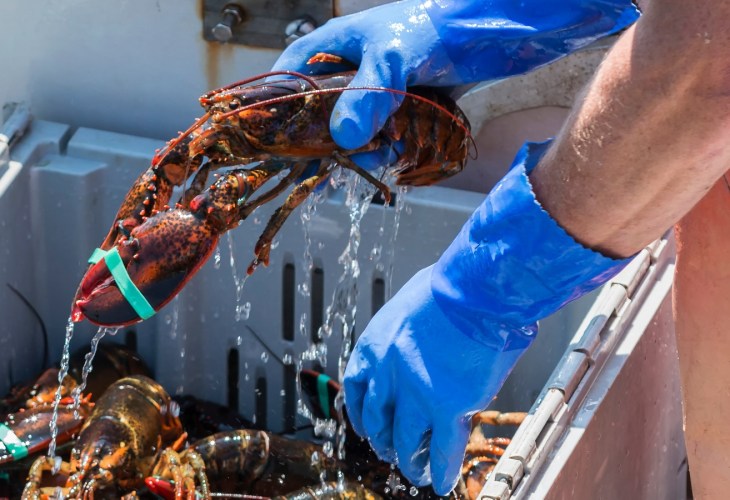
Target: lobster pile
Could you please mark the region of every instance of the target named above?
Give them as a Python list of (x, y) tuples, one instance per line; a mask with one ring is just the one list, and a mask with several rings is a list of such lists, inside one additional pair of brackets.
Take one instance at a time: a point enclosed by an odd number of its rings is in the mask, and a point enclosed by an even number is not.
[[(22, 499), (151, 498), (152, 494), (168, 499), (193, 499), (224, 495), (253, 499), (321, 499), (436, 498), (428, 487), (418, 491), (402, 480), (395, 480), (390, 465), (381, 461), (354, 436), (349, 437), (348, 462), (338, 461), (320, 445), (305, 441), (290, 439), (260, 430), (238, 429), (215, 433), (184, 446), (187, 439), (179, 414), (180, 408), (158, 383), (142, 374), (118, 379), (93, 405), (81, 404), (80, 419), (75, 420), (69, 415), (67, 421), (80, 422), (64, 434), (78, 433), (68, 461), (59, 462), (45, 455), (38, 456), (30, 467)], [(479, 423), (519, 425), (525, 414), (501, 414), (497, 412), (484, 412), (475, 418), (475, 430), (467, 452), (462, 479), (454, 495), (458, 498), (475, 498), (478, 492), (476, 476), (483, 480), (509, 442), (506, 438), (484, 438), (479, 429)]]
[[(367, 90), (392, 93), (404, 102), (370, 143), (354, 151), (338, 148), (329, 133), (329, 119), (335, 102), (341, 92), (359, 89), (347, 88), (355, 72), (321, 76), (308, 76), (290, 71), (265, 75), (217, 89), (199, 98), (206, 114), (154, 156), (151, 166), (137, 179), (121, 205), (109, 233), (91, 260), (71, 306), (74, 322), (87, 318), (97, 325), (120, 326), (143, 321), (169, 302), (184, 286), (211, 255), (221, 235), (249, 217), (257, 208), (279, 196), (293, 185), (283, 205), (276, 210), (256, 243), (249, 274), (261, 263), (268, 266), (272, 240), (292, 212), (339, 167), (355, 171), (377, 187), (387, 203), (390, 199), (389, 187), (351, 159), (357, 153), (388, 151), (396, 159), (384, 169), (400, 185), (421, 186), (435, 183), (462, 171), (467, 158), (470, 137), (468, 120), (452, 100), (426, 88), (413, 88), (406, 92), (377, 88)], [(169, 205), (175, 186), (184, 186), (184, 193), (173, 208)], [(210, 171), (225, 168), (214, 183), (205, 188)], [(309, 63), (337, 61), (333, 56), (318, 54)], [(271, 181), (276, 183), (269, 190), (262, 189)], [(265, 83), (250, 84), (267, 76)]]

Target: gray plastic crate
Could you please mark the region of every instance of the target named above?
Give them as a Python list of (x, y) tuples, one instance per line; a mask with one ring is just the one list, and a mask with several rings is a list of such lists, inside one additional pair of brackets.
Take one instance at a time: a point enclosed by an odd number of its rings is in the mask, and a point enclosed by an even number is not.
[[(250, 304), (248, 319), (236, 321), (236, 288), (231, 270), (228, 236), (221, 238), (219, 267), (212, 258), (175, 300), (149, 321), (121, 330), (111, 341), (123, 342), (133, 331), (140, 354), (154, 367), (158, 380), (174, 393), (185, 392), (226, 404), (232, 397), (228, 384), (238, 383), (238, 407), (244, 415), (262, 417), (274, 431), (291, 425), (295, 412), (292, 366), (283, 366), (273, 358), (294, 357), (306, 347), (309, 337), (321, 322), (343, 270), (337, 260), (347, 245), (349, 222), (342, 191), (330, 193), (327, 200), (319, 206), (309, 228), (314, 269), (309, 282), (310, 298), (297, 292), (304, 279), (304, 234), (298, 213), (291, 217), (278, 239), (269, 268), (259, 268), (245, 284), (239, 305)], [(11, 166), (3, 175), (14, 177), (0, 197), (0, 227), (6, 228), (0, 254), (0, 270), (4, 279), (22, 291), (40, 312), (49, 329), (52, 359), (58, 360), (71, 301), (90, 252), (101, 242), (128, 187), (149, 162), (149, 154), (160, 145), (154, 140), (82, 128), (72, 133), (66, 125), (34, 120), (27, 135), (13, 148)], [(436, 186), (409, 191), (395, 242), (392, 287), (396, 290), (419, 269), (434, 262), (484, 195)], [(527, 410), (542, 389), (542, 382), (552, 370), (589, 305), (590, 297), (546, 320), (541, 339), (515, 372), (514, 381), (499, 397), (500, 409)], [(395, 208), (372, 204), (361, 225), (356, 333), (360, 332), (383, 299), (389, 281), (384, 270), (378, 270), (372, 256), (374, 246), (383, 246), (381, 262), (387, 269)], [(0, 344), (9, 346), (0, 352), (0, 366), (10, 366), (13, 381), (30, 377), (41, 369), (40, 330), (35, 319), (6, 287), (1, 287), (0, 305)], [(242, 277), (252, 254), (253, 246), (272, 210), (271, 203), (231, 233), (237, 277)], [(334, 334), (329, 342), (327, 372), (336, 377), (341, 338)], [(95, 328), (86, 322), (76, 326), (72, 348), (87, 344)], [(8, 379), (0, 380), (0, 391), (7, 389)], [(307, 336), (301, 334), (300, 325), (303, 316)], [(265, 340), (265, 348), (250, 331)], [(238, 374), (229, 374), (238, 364)]]
[[(673, 331), (667, 316), (673, 252), (662, 242), (646, 251), (597, 297), (592, 293), (542, 322), (539, 337), (514, 371), (492, 406), (503, 411), (532, 410), (483, 493), (485, 498), (571, 498), (615, 498), (617, 493), (634, 498), (682, 498), (685, 473)], [(187, 393), (236, 407), (241, 413), (277, 431), (305, 423), (296, 413), (293, 369), (274, 360), (301, 353), (329, 303), (343, 269), (337, 260), (346, 245), (349, 223), (342, 192), (334, 192), (319, 206), (310, 226), (314, 270), (309, 279), (310, 297), (304, 297), (296, 290), (304, 281), (304, 236), (300, 218), (294, 215), (278, 239), (270, 268), (260, 268), (245, 284), (239, 304), (252, 304), (247, 319), (236, 320), (236, 293), (226, 236), (221, 241), (221, 265), (212, 258), (175, 301), (150, 320), (123, 330), (105, 341), (126, 342), (133, 339), (141, 355), (155, 370), (157, 379), (172, 393)], [(159, 141), (84, 128), (74, 131), (62, 124), (35, 120), (0, 167), (0, 277), (20, 290), (39, 310), (50, 331), (51, 359), (58, 361), (72, 296), (91, 250), (102, 240), (121, 200), (134, 178), (145, 168)], [(399, 287), (419, 269), (435, 261), (484, 194), (434, 186), (409, 192), (394, 247), (393, 290)], [(9, 377), (0, 379), (0, 391), (5, 391), (11, 382), (33, 377), (41, 368), (40, 328), (30, 311), (3, 285), (0, 289), (0, 362)], [(371, 258), (371, 249), (380, 244), (388, 254), (394, 208), (373, 204), (361, 223), (356, 334), (360, 332), (383, 298), (388, 279)], [(243, 275), (256, 239), (274, 205), (270, 205), (230, 233), (238, 277)], [(340, 338), (335, 335), (330, 340), (326, 372), (336, 377)], [(72, 348), (87, 345), (95, 328), (87, 323), (77, 325)], [(301, 334), (299, 325), (304, 313), (307, 336)], [(264, 339), (265, 347), (251, 332)]]

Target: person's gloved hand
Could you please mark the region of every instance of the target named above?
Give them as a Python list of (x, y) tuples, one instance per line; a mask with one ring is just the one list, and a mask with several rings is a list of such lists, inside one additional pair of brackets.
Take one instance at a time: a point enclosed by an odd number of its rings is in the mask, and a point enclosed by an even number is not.
[[(320, 67), (307, 65), (309, 58), (320, 51), (340, 56), (360, 67), (350, 87), (379, 87), (400, 90), (416, 85), (449, 87), (520, 74), (556, 59), (631, 24), (639, 14), (629, 0), (465, 0), (428, 1), (406, 0), (380, 6), (352, 15), (334, 19), (289, 46), (274, 65), (273, 70), (292, 70), (307, 73), (318, 72)], [(350, 91), (343, 93), (333, 111), (330, 125), (333, 138), (343, 149), (356, 149), (368, 143), (402, 101), (402, 96), (380, 91)]]
[(419, 272), (377, 313), (356, 343), (344, 376), (345, 403), (354, 431), (367, 438), (380, 457), (397, 463), (404, 475), (417, 486), (432, 483), (437, 494), (446, 495), (456, 484), (469, 434), (471, 415), (486, 408), (523, 352), (536, 336), (535, 322), (601, 284), (623, 267), (628, 260), (614, 260), (584, 247), (565, 232), (536, 201), (527, 176), (548, 145), (534, 144), (523, 147), (511, 171), (498, 183), (436, 264)]

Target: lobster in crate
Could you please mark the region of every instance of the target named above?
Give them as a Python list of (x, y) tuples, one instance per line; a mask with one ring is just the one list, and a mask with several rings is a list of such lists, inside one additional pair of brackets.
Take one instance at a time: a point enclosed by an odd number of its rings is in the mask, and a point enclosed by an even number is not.
[[(220, 236), (248, 217), (255, 209), (293, 187), (283, 205), (275, 211), (256, 244), (249, 274), (261, 263), (268, 265), (271, 242), (288, 217), (338, 166), (355, 171), (377, 187), (387, 202), (391, 197), (387, 186), (350, 159), (356, 153), (390, 150), (397, 159), (385, 168), (400, 185), (429, 185), (460, 172), (465, 165), (471, 137), (467, 120), (453, 101), (425, 88), (412, 88), (407, 92), (378, 88), (361, 90), (390, 92), (404, 98), (400, 108), (370, 142), (358, 150), (339, 149), (329, 134), (330, 113), (340, 93), (346, 90), (355, 73), (349, 72), (323, 76), (311, 76), (290, 72), (268, 74), (269, 82), (249, 85), (263, 77), (242, 81), (206, 94), (199, 99), (206, 114), (154, 156), (150, 168), (137, 179), (119, 209), (113, 225), (82, 280), (73, 303), (72, 319), (80, 322), (84, 317), (99, 325), (126, 325), (146, 319), (172, 299), (211, 255)], [(189, 185), (174, 209), (168, 206), (175, 186)], [(224, 167), (230, 168), (206, 189), (209, 172)], [(334, 56), (319, 54), (309, 62), (333, 62)], [(253, 196), (272, 178), (278, 181), (273, 187)], [(314, 169), (308, 167), (313, 160), (319, 163)], [(284, 75), (279, 80), (271, 81), (275, 75)]]
[(159, 457), (161, 449), (170, 446), (180, 448), (186, 437), (177, 414), (179, 409), (161, 385), (149, 378), (139, 374), (119, 380), (111, 385), (97, 402), (93, 411), (84, 424), (72, 451), (70, 462), (56, 462), (53, 457), (43, 456), (36, 459), (30, 469), (27, 482), (22, 496), (23, 500), (39, 500), (55, 494), (58, 490), (64, 498), (93, 499), (96, 492), (97, 498), (119, 498), (121, 494), (143, 486), (145, 477), (151, 472)]

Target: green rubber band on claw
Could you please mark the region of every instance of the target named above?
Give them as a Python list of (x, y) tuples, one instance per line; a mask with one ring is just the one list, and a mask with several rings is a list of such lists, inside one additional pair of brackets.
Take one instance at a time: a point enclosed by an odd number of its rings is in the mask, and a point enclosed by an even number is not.
[(89, 258), (87, 262), (92, 265), (95, 264), (105, 256), (107, 252), (97, 247)]
[(328, 383), (331, 378), (324, 374), (319, 374), (317, 378), (317, 389), (319, 398), (319, 402), (322, 409), (327, 419), (331, 418), (329, 408), (328, 387)]
[(0, 423), (0, 441), (10, 453), (15, 461), (26, 457), (28, 454), (28, 448), (23, 443), (7, 425)]
[(146, 320), (157, 313), (130, 278), (116, 247), (113, 247), (110, 251), (105, 251), (98, 248), (94, 251), (89, 259), (89, 263), (94, 264), (103, 258), (107, 267), (115, 281), (120, 292), (136, 313), (142, 320)]

